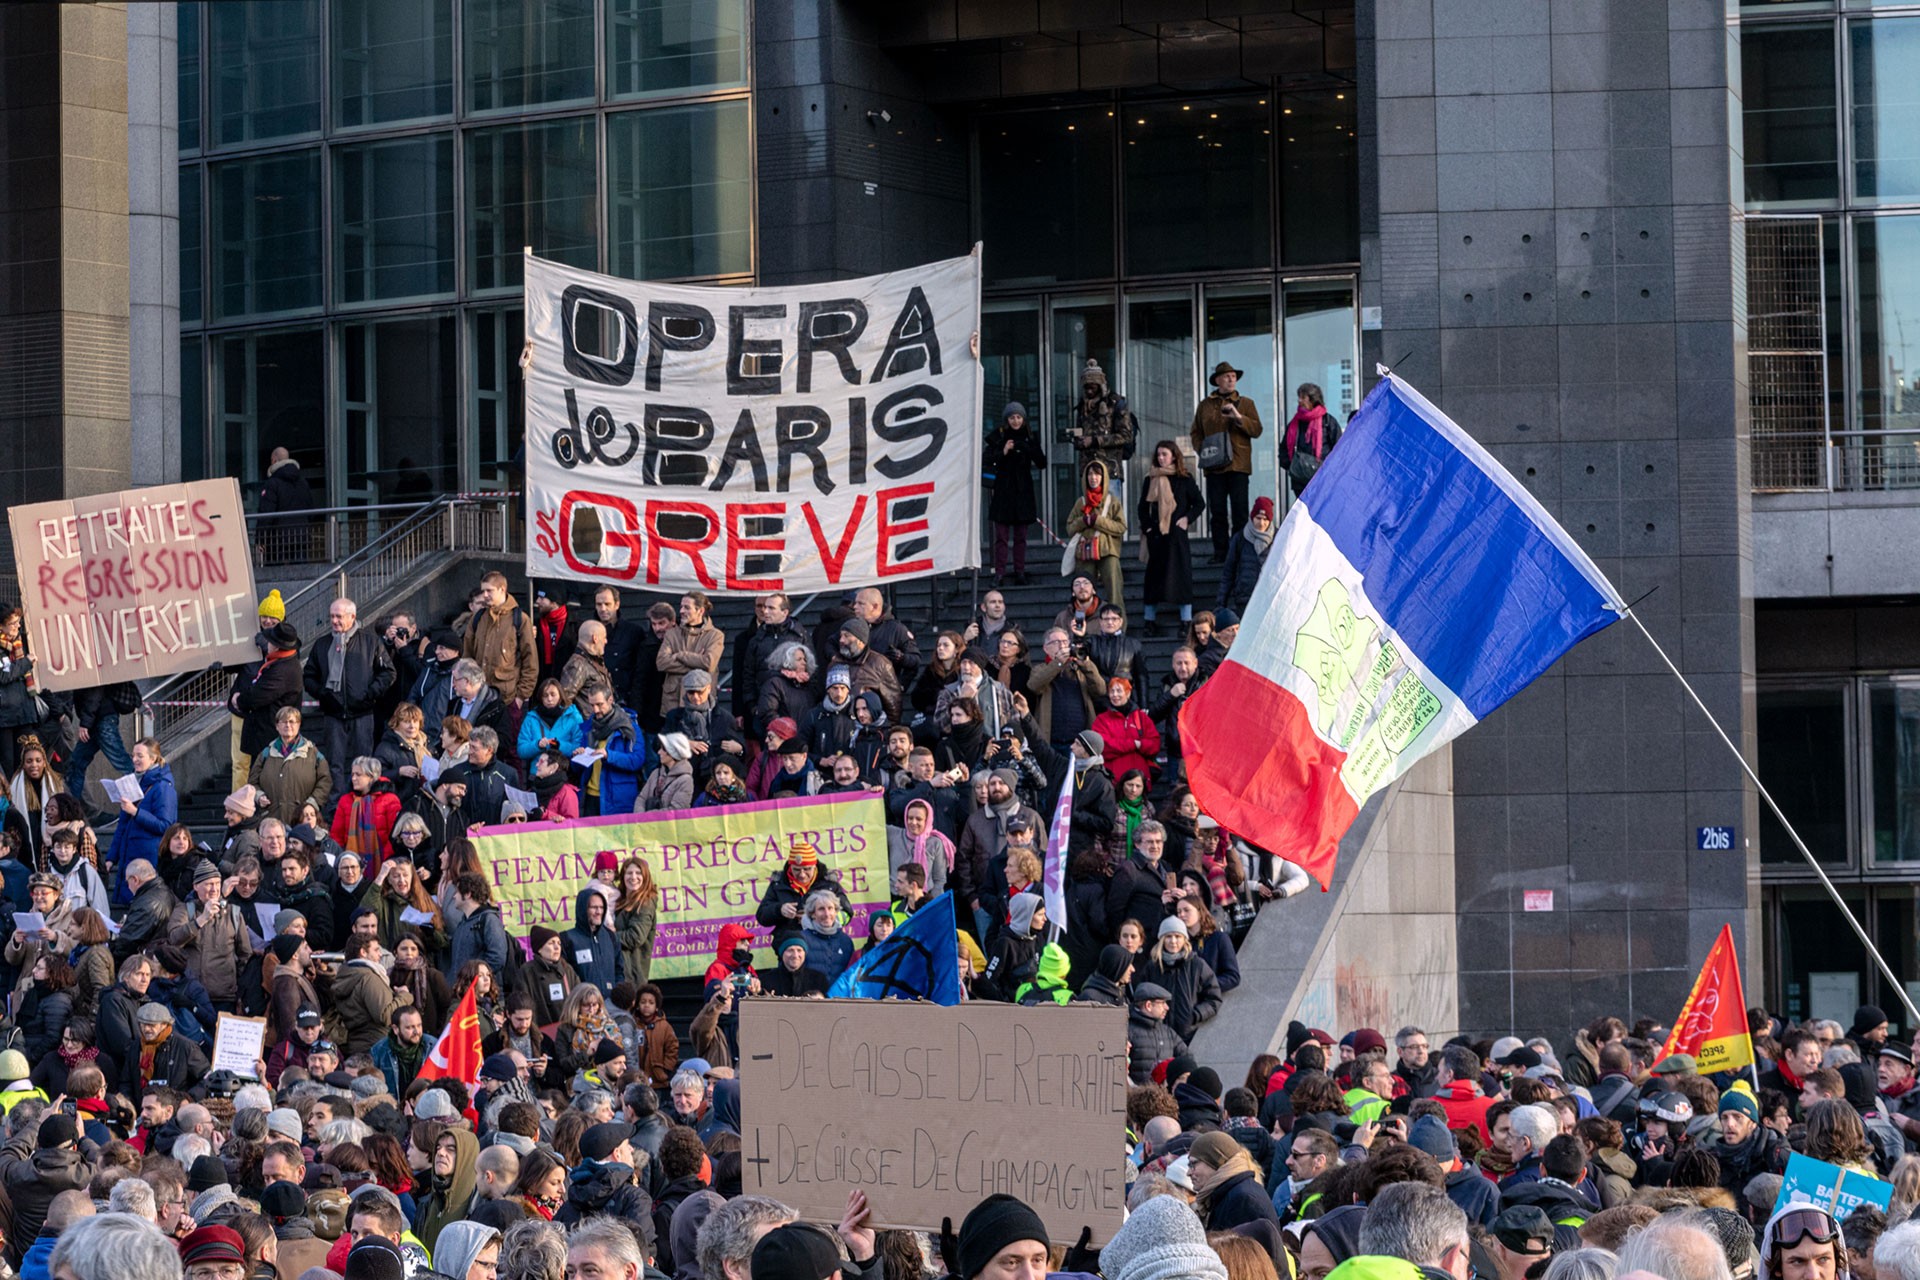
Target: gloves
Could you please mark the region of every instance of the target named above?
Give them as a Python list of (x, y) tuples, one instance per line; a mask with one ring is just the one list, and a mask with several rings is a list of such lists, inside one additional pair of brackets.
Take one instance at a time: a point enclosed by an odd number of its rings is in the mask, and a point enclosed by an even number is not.
[(1091, 1226), (1084, 1226), (1075, 1244), (1068, 1249), (1064, 1256), (1060, 1270), (1067, 1272), (1081, 1272), (1098, 1274), (1100, 1266), (1100, 1250), (1091, 1245)]
[(959, 1264), (958, 1257), (958, 1243), (950, 1217), (943, 1217), (939, 1234), (939, 1244), (941, 1261), (946, 1270), (947, 1280), (952, 1280), (956, 1275)]

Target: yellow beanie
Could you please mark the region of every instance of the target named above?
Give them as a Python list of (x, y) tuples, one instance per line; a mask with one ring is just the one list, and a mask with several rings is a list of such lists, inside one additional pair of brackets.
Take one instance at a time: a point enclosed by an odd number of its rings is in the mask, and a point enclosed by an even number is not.
[(267, 596), (261, 601), (257, 611), (257, 616), (263, 618), (270, 618), (276, 621), (284, 621), (286, 614), (285, 607), (278, 590), (276, 589), (269, 592)]

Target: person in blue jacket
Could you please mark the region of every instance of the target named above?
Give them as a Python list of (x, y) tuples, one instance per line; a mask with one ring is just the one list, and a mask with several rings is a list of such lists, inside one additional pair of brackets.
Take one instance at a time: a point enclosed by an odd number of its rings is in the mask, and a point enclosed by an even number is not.
[(806, 899), (801, 938), (806, 950), (806, 967), (818, 973), (831, 983), (841, 975), (852, 961), (856, 949), (842, 924), (841, 899), (833, 889), (823, 888), (811, 892)]
[(606, 924), (607, 898), (599, 893), (589, 893), (585, 897), (581, 912), (577, 915), (575, 927), (563, 935), (563, 958), (572, 964), (581, 981), (592, 983), (604, 993), (610, 992), (614, 984), (622, 980), (624, 966), (617, 936)]
[(584, 694), (587, 704), (584, 747), (605, 754), (587, 766), (575, 765), (582, 817), (631, 813), (640, 788), (640, 782), (651, 766), (646, 740), (636, 731), (631, 713), (615, 704), (613, 692), (607, 685), (597, 683), (588, 686)]
[(108, 859), (115, 871), (115, 902), (123, 905), (131, 901), (131, 891), (124, 883), (124, 869), (132, 860), (143, 859), (158, 865), (160, 837), (178, 821), (178, 797), (173, 778), (159, 743), (151, 737), (136, 742), (131, 751), (135, 777), (144, 792), (138, 802), (120, 801), (121, 816), (109, 848)]
[(535, 694), (534, 705), (529, 706), (521, 724), (517, 742), (518, 758), (531, 763), (542, 749), (556, 749), (568, 758), (587, 745), (586, 723), (579, 708), (565, 698), (559, 681), (549, 678), (541, 682)]

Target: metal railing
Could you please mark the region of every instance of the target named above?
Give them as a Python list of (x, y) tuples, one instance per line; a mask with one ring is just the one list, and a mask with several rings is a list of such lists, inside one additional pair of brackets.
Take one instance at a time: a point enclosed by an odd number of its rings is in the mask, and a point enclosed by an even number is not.
[(397, 524), (431, 505), (431, 501), (314, 509), (285, 515), (252, 513), (246, 516), (257, 568), (271, 572), (299, 566), (332, 565), (361, 550)]
[[(342, 596), (354, 598), (368, 615), (433, 557), (452, 552), (515, 553), (521, 534), (513, 494), (447, 495), (422, 506), (382, 508), (365, 520), (345, 519), (328, 522), (335, 536), (364, 536), (364, 543), (300, 587), (282, 593), (287, 617), (306, 645), (326, 631), (331, 603)], [(222, 720), (233, 675), (222, 667), (172, 676), (142, 694), (141, 730), (169, 746)], [(357, 508), (323, 514), (346, 516), (373, 510)], [(315, 526), (316, 540), (303, 546), (321, 547)]]

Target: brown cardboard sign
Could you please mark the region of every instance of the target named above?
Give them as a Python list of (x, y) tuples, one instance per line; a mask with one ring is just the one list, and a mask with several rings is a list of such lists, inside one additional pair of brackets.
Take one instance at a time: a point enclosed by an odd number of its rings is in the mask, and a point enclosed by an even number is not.
[(741, 1002), (739, 1036), (745, 1191), (776, 1197), (810, 1220), (838, 1222), (851, 1189), (865, 1191), (877, 1226), (938, 1231), (943, 1217), (957, 1224), (976, 1203), (995, 1192), (1015, 1195), (1038, 1211), (1056, 1242), (1072, 1244), (1090, 1226), (1096, 1245), (1110, 1239), (1124, 1218), (1125, 1107), (1129, 1073), (1124, 1009), (1087, 1005), (1025, 1007), (981, 1002), (949, 1007), (906, 1001), (763, 999)]
[(255, 661), (256, 602), (251, 554), (237, 481), (230, 477), (13, 507), (9, 513), (28, 644), (37, 688), (51, 692)]

